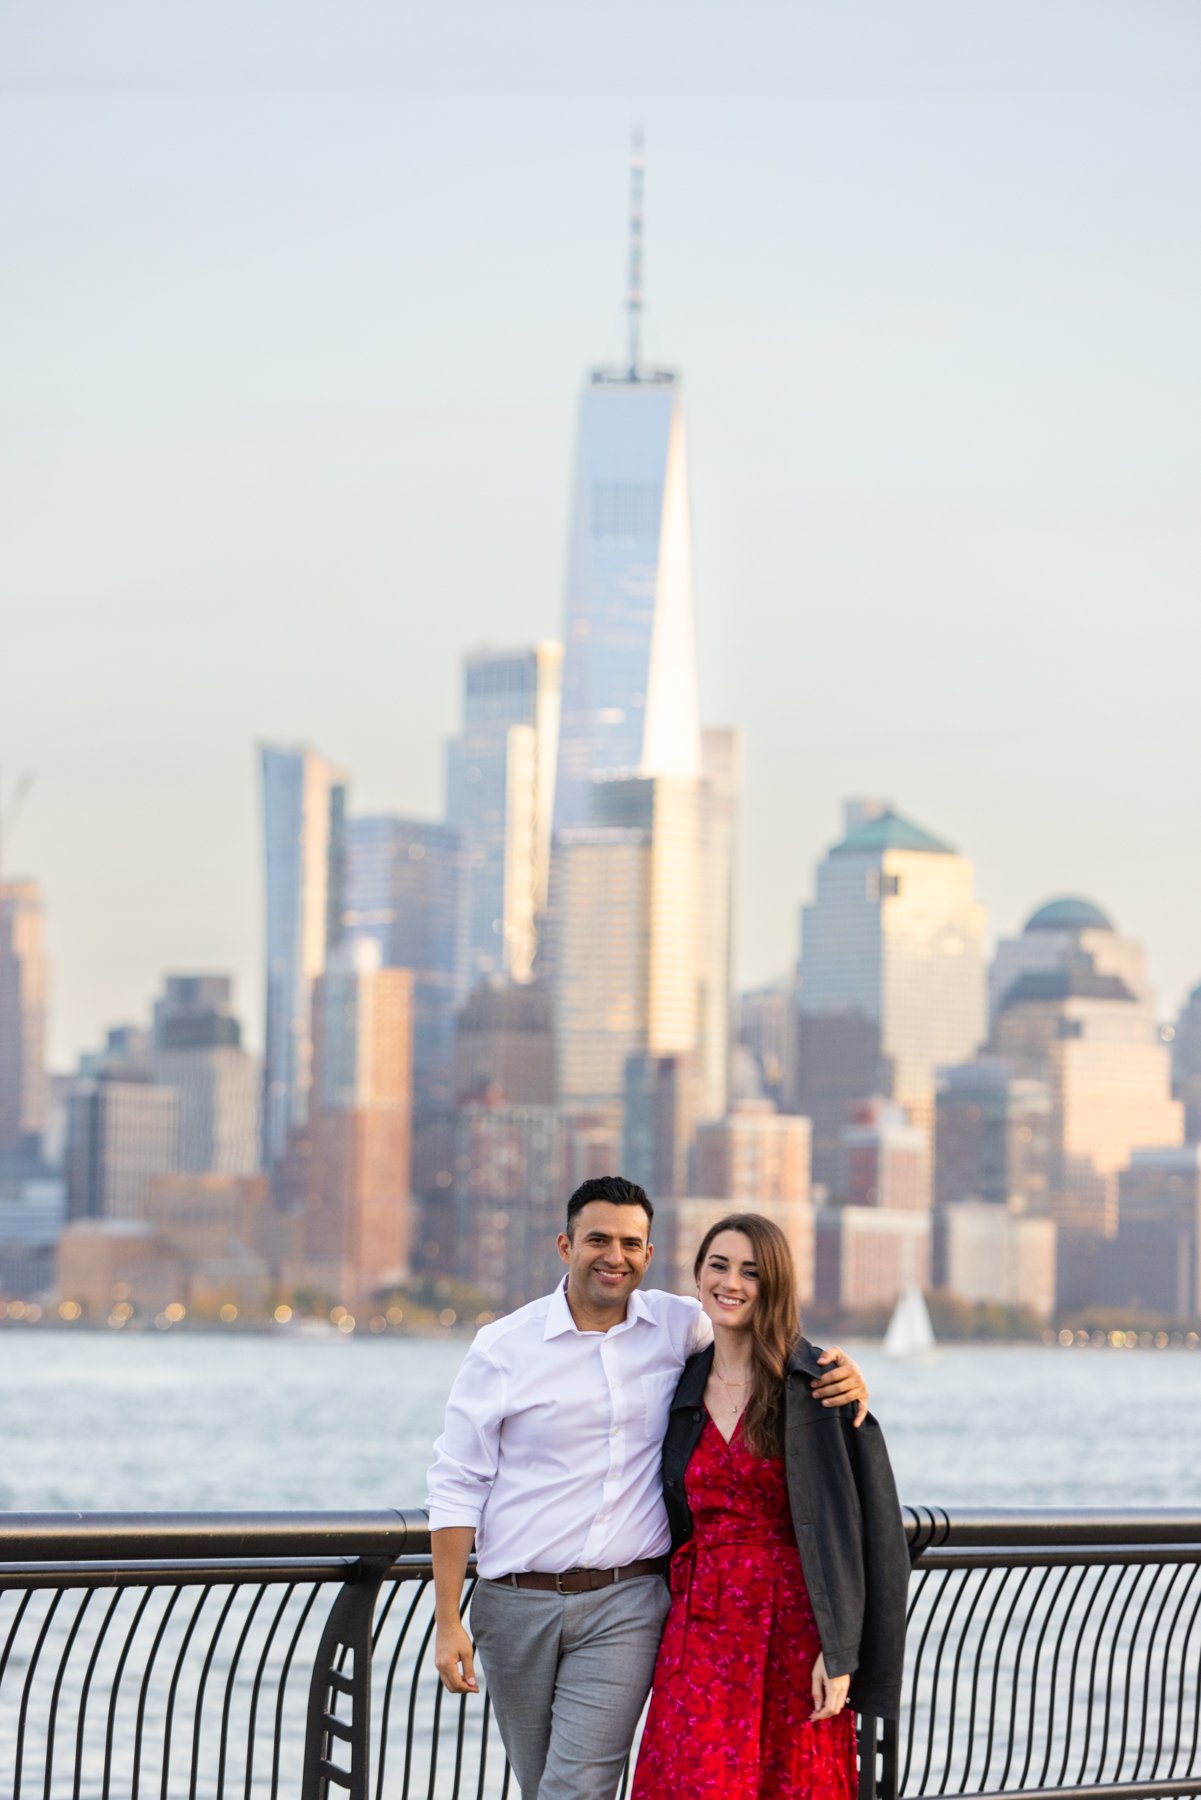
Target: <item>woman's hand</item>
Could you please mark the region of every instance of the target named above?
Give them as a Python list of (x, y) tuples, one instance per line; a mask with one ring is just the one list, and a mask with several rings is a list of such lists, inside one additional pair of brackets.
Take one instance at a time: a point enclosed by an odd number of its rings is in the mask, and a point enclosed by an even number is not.
[(841, 1712), (847, 1701), (850, 1683), (850, 1675), (831, 1677), (827, 1675), (823, 1655), (819, 1652), (814, 1665), (811, 1685), (815, 1711), (811, 1714), (810, 1722), (834, 1717)]

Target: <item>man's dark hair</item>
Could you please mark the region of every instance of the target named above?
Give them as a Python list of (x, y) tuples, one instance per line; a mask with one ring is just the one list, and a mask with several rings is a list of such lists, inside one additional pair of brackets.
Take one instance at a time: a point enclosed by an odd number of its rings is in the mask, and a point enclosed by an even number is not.
[(653, 1219), (653, 1206), (644, 1189), (621, 1176), (612, 1175), (589, 1179), (582, 1183), (570, 1197), (567, 1208), (566, 1232), (569, 1237), (574, 1236), (574, 1225), (579, 1212), (589, 1203), (599, 1201), (621, 1206), (639, 1206), (647, 1214), (648, 1232)]

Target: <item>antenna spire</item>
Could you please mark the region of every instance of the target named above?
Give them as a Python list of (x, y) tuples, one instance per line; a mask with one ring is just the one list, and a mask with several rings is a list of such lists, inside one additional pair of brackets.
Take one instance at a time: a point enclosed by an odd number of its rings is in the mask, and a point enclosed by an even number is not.
[(639, 379), (641, 316), (644, 308), (643, 281), (644, 220), (643, 207), (643, 193), (645, 164), (643, 132), (637, 125), (632, 134), (630, 164), (629, 254), (627, 303), (628, 321), (628, 377), (632, 382)]

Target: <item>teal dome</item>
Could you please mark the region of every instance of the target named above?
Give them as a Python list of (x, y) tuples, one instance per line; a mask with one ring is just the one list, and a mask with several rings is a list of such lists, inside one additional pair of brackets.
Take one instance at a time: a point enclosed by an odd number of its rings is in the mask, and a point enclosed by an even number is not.
[(1024, 932), (1053, 931), (1081, 931), (1087, 929), (1114, 931), (1113, 923), (1102, 910), (1087, 900), (1077, 897), (1063, 897), (1044, 904), (1031, 915), (1024, 928)]

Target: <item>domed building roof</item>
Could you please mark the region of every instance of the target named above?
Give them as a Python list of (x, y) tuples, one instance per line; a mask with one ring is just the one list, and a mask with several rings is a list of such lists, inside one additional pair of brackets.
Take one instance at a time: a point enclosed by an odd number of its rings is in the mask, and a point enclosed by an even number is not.
[(1026, 922), (1023, 932), (1056, 931), (1081, 931), (1087, 929), (1114, 931), (1113, 923), (1100, 908), (1083, 898), (1072, 896), (1057, 899), (1047, 903), (1037, 909)]

